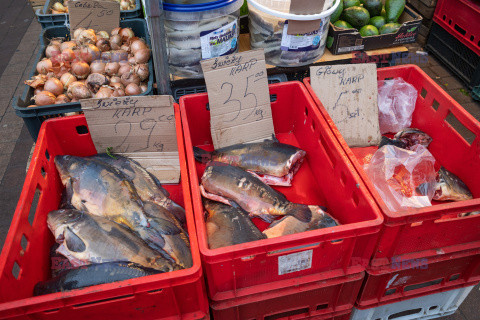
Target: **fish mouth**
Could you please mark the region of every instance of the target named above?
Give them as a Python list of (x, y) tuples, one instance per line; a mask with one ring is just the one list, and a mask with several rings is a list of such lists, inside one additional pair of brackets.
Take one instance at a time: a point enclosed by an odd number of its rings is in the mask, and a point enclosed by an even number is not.
[(68, 155), (58, 155), (54, 157), (54, 162), (58, 171), (59, 171), (60, 175), (67, 175), (68, 173), (68, 166), (72, 156)]

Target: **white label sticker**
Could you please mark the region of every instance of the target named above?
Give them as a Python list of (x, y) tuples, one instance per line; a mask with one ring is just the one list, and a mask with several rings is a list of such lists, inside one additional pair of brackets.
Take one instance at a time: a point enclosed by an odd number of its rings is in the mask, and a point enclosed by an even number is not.
[(312, 264), (312, 260), (313, 250), (309, 250), (296, 253), (280, 256), (278, 258), (278, 271), (279, 275), (282, 275), (303, 270), (311, 268)]
[(315, 50), (319, 48), (322, 35), (322, 27), (325, 21), (322, 18), (319, 29), (309, 33), (305, 34), (290, 35), (286, 32), (288, 32), (288, 21), (286, 21), (284, 27), (282, 37), (281, 46), (281, 50), (286, 51), (310, 51)]
[(356, 46), (344, 47), (338, 49), (338, 52), (346, 52), (362, 50), (364, 49), (364, 45), (360, 45)]
[(200, 33), (200, 37), (202, 54), (202, 59), (208, 59), (225, 55), (231, 54), (236, 52), (238, 44), (238, 29), (237, 20), (234, 20), (233, 22), (222, 27), (214, 30), (205, 31)]

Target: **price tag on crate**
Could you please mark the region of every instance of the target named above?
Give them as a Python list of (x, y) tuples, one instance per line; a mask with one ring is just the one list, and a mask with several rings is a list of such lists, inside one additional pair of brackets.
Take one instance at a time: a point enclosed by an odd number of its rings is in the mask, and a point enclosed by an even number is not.
[(68, 4), (70, 27), (72, 37), (75, 30), (81, 27), (88, 29), (93, 29), (96, 31), (106, 31), (109, 33), (115, 28), (119, 26), (120, 16), (120, 7), (118, 2), (113, 1), (76, 0), (78, 1), (69, 1)]
[(214, 147), (219, 148), (241, 143), (259, 141), (271, 138), (274, 131), (271, 109), (265, 60), (263, 49), (228, 55), (202, 61), (201, 63), (208, 91), (211, 123), (211, 131)]
[(100, 99), (91, 99), (81, 100), (82, 109), (87, 120), (91, 137), (98, 152), (103, 153), (110, 149), (112, 153), (118, 153), (136, 160), (163, 183), (178, 183), (180, 175), (180, 168), (177, 144), (173, 100), (172, 96), (135, 96), (133, 97), (123, 97)]
[(350, 147), (363, 147), (379, 144), (381, 137), (379, 126), (377, 96), (378, 92), (377, 81), (377, 73), (375, 64), (354, 64), (352, 65), (331, 65), (310, 67), (311, 83), (313, 90), (330, 115), (342, 135)]

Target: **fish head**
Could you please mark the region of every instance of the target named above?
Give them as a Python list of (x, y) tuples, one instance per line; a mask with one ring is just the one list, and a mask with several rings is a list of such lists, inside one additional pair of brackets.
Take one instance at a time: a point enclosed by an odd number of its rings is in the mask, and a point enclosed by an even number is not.
[(340, 225), (340, 223), (326, 212), (326, 208), (319, 206), (314, 205), (310, 205), (308, 206), (312, 214), (312, 221), (316, 226), (318, 228), (325, 228), (332, 227)]
[(57, 155), (54, 159), (55, 164), (63, 183), (70, 177), (74, 176), (77, 171), (81, 168), (81, 164), (84, 160), (79, 157), (68, 155)]
[(47, 225), (54, 235), (57, 242), (63, 241), (63, 236), (65, 229), (74, 223), (79, 221), (83, 216), (83, 212), (77, 210), (65, 209), (59, 209), (61, 210), (56, 210), (49, 213), (47, 217)]

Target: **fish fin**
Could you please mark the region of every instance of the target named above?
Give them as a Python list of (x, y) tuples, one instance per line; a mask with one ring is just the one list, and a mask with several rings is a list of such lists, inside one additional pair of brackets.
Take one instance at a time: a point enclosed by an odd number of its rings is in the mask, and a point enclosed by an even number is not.
[(194, 146), (193, 145), (194, 156), (195, 160), (202, 163), (206, 163), (211, 160), (212, 156), (212, 153), (204, 150), (198, 147)]
[(86, 246), (82, 239), (77, 236), (69, 227), (66, 227), (64, 232), (65, 244), (66, 248), (70, 251), (75, 252), (83, 252), (86, 250)]
[(275, 220), (267, 227), (270, 228), (271, 228), (277, 225), (287, 218), (288, 217), (283, 217), (283, 218), (276, 220)]
[(164, 188), (161, 183), (156, 176), (149, 172), (145, 169), (145, 171), (146, 171), (157, 186), (166, 197), (170, 197), (170, 193), (165, 189)]
[(177, 227), (174, 223), (165, 219), (159, 218), (150, 218), (148, 220), (152, 228), (156, 229), (158, 231), (162, 234), (167, 235), (174, 235), (178, 234), (182, 232), (182, 230)]
[(258, 214), (254, 214), (250, 213), (249, 216), (252, 217), (257, 217), (268, 223), (272, 223), (275, 219), (274, 217), (268, 214), (262, 213)]
[(312, 217), (312, 213), (310, 209), (307, 205), (297, 204), (293, 204), (292, 202), (292, 204), (288, 210), (287, 210), (286, 214), (289, 215), (293, 216), (299, 220), (307, 223), (311, 221)]
[(185, 225), (186, 221), (186, 214), (185, 209), (173, 201), (170, 201), (166, 208), (182, 225)]
[(270, 139), (265, 139), (264, 142), (274, 142), (279, 143), (279, 141), (276, 137), (275, 134), (272, 134), (272, 138)]

